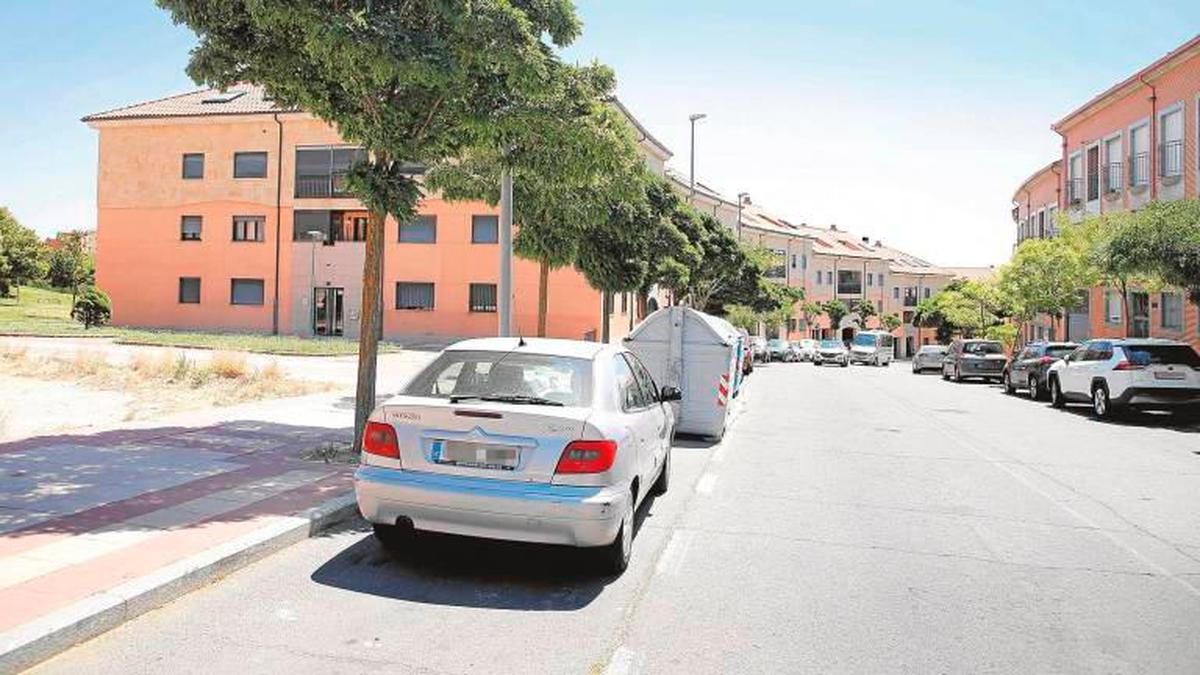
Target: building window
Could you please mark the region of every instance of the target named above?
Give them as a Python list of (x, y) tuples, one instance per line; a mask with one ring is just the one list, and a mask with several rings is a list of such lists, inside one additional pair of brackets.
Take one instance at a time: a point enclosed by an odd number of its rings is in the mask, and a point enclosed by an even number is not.
[(1130, 129), (1130, 158), (1129, 177), (1130, 185), (1135, 187), (1148, 185), (1149, 181), (1150, 170), (1149, 147), (1149, 125), (1144, 123)]
[(354, 165), (367, 157), (364, 149), (351, 147), (325, 147), (323, 148), (297, 148), (296, 153), (295, 186), (295, 198), (318, 198), (339, 197), (348, 196), (347, 176)]
[(791, 258), (791, 265), (792, 269), (796, 269), (797, 267), (797, 255), (792, 253)]
[(351, 235), (350, 240), (355, 241), (362, 242), (366, 241), (366, 236), (369, 223), (369, 218), (364, 216), (356, 216), (351, 218)]
[(1183, 326), (1183, 301), (1182, 296), (1178, 293), (1169, 293), (1165, 292), (1161, 294), (1161, 321), (1163, 329), (1176, 330), (1180, 330)]
[(877, 283), (881, 288), (885, 286), (885, 277), (883, 273), (879, 273), (877, 276)]
[(200, 241), (202, 229), (202, 216), (190, 216), (186, 215), (181, 217), (181, 232), (180, 237), (182, 241)]
[(264, 305), (264, 282), (260, 279), (241, 279), (235, 278), (231, 280), (231, 304), (236, 305)]
[(267, 176), (267, 160), (268, 156), (266, 152), (238, 152), (234, 154), (234, 178), (263, 178)]
[(242, 241), (259, 242), (264, 241), (265, 219), (263, 216), (233, 216), (233, 222), (232, 241)]
[(822, 283), (823, 275), (821, 270), (818, 270), (816, 274), (816, 278), (815, 282), (817, 286), (822, 285)]
[(435, 215), (418, 215), (413, 221), (400, 224), (398, 239), (400, 243), (416, 243), (427, 244), (436, 243), (437, 227), (437, 219)]
[(1105, 319), (1107, 323), (1114, 324), (1119, 324), (1122, 320), (1122, 303), (1120, 294), (1113, 291), (1106, 291), (1104, 300), (1105, 314)]
[(1082, 202), (1083, 194), (1083, 184), (1082, 157), (1080, 153), (1076, 152), (1070, 156), (1068, 164), (1067, 186), (1068, 200), (1071, 203), (1078, 203)]
[(201, 279), (198, 277), (179, 277), (178, 302), (182, 304), (200, 304), (200, 295)]
[(204, 175), (204, 153), (187, 153), (182, 155), (182, 179), (202, 179)]
[(874, 286), (874, 275), (873, 273), (869, 273), (865, 276), (867, 276), (867, 286), (870, 287)]
[(786, 267), (787, 259), (787, 252), (782, 249), (770, 249), (771, 257), (771, 266), (765, 271), (764, 276), (768, 278), (777, 279), (785, 279), (787, 275)]
[(882, 313), (882, 300), (876, 300), (876, 308), (877, 312)]
[(839, 270), (837, 277), (837, 294), (842, 295), (858, 295), (862, 293), (862, 272), (855, 270)]
[(1124, 187), (1122, 152), (1122, 137), (1118, 135), (1108, 139), (1104, 142), (1105, 156), (1105, 167), (1103, 173), (1104, 184), (1103, 188), (1105, 193), (1117, 193), (1122, 191)]
[(298, 210), (293, 212), (293, 241), (302, 241), (306, 242), (321, 241), (330, 244), (334, 241), (336, 228), (333, 227), (333, 212), (325, 210)]
[(897, 299), (898, 300), (900, 296), (900, 288), (898, 287), (893, 287), (893, 299)]
[(806, 254), (801, 254), (801, 268), (803, 269), (807, 269), (807, 258)]
[(471, 283), (469, 289), (469, 312), (497, 312), (497, 288), (496, 284), (483, 283)]
[(396, 282), (396, 310), (432, 310), (434, 306), (434, 283), (428, 282)]
[(1183, 137), (1184, 123), (1184, 111), (1182, 106), (1175, 109), (1162, 113), (1160, 117), (1160, 132), (1161, 136), (1160, 155), (1160, 175), (1164, 177), (1176, 177), (1182, 175), (1183, 171), (1184, 143)]
[(1045, 213), (1046, 215), (1047, 234), (1052, 237), (1057, 236), (1058, 231), (1057, 224), (1057, 206), (1053, 206), (1048, 207)]
[(930, 289), (928, 288), (924, 288), (923, 291), (923, 298), (927, 300), (930, 296)]
[(1100, 190), (1100, 149), (1099, 145), (1094, 145), (1086, 150), (1086, 156), (1087, 197), (1088, 201), (1093, 201), (1099, 198)]
[(472, 233), (471, 242), (475, 244), (490, 244), (498, 242), (498, 216), (490, 215), (476, 215), (472, 217)]

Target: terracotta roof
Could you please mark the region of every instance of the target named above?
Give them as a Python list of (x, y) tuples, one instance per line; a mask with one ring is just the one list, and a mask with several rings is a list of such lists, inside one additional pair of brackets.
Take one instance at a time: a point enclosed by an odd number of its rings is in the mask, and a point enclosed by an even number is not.
[(108, 120), (246, 114), (264, 114), (290, 111), (266, 97), (264, 88), (255, 85), (236, 84), (223, 91), (216, 89), (202, 89), (88, 115), (81, 120), (85, 122)]
[(1174, 66), (1175, 60), (1182, 56), (1188, 55), (1193, 50), (1200, 49), (1200, 33), (1132, 75), (1097, 95), (1081, 106), (1066, 115), (1052, 125), (1051, 129), (1058, 130), (1073, 119), (1087, 112), (1096, 106), (1130, 86), (1137, 84), (1144, 78), (1152, 78)]
[(632, 113), (618, 98), (614, 97), (612, 101), (628, 120), (642, 136), (647, 141), (659, 149), (668, 159), (673, 156), (673, 152), (666, 146), (649, 132)]

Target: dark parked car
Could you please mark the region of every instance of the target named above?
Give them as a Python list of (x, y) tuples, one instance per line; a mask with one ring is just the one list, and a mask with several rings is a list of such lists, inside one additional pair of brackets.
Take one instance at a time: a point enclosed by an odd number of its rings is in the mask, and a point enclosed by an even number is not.
[(957, 382), (970, 378), (978, 378), (1000, 382), (1008, 361), (1002, 345), (999, 341), (976, 339), (957, 339), (950, 346), (942, 365), (942, 379), (952, 379)]
[(1011, 360), (1003, 375), (1003, 381), (1006, 393), (1013, 394), (1020, 389), (1025, 389), (1031, 399), (1040, 400), (1048, 395), (1047, 380), (1047, 373), (1051, 364), (1077, 349), (1079, 344), (1071, 342), (1039, 342), (1030, 343)]

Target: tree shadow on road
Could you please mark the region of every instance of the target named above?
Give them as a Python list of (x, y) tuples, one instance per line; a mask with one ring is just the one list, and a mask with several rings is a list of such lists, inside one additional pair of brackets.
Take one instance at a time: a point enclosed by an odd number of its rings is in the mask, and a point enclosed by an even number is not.
[[(370, 526), (359, 519), (343, 528), (364, 535), (318, 568), (310, 578), (320, 585), (397, 600), (449, 606), (530, 611), (571, 611), (586, 607), (615, 579), (598, 569), (593, 551), (589, 549), (493, 540), (425, 532), (415, 532), (404, 550), (394, 552), (385, 550), (370, 532)], [(654, 497), (649, 495), (636, 514), (634, 557), (638, 555), (637, 535), (646, 518), (652, 518)]]

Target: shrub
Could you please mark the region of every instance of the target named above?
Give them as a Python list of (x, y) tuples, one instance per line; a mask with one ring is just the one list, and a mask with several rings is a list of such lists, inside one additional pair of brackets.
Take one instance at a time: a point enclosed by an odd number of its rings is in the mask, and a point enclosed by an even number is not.
[(86, 329), (107, 324), (111, 316), (111, 305), (108, 296), (101, 290), (92, 285), (81, 290), (77, 298), (71, 314), (74, 319), (84, 324)]
[(236, 379), (245, 377), (248, 373), (245, 356), (240, 354), (227, 352), (215, 352), (211, 357), (208, 364), (208, 370), (217, 377), (225, 379)]

